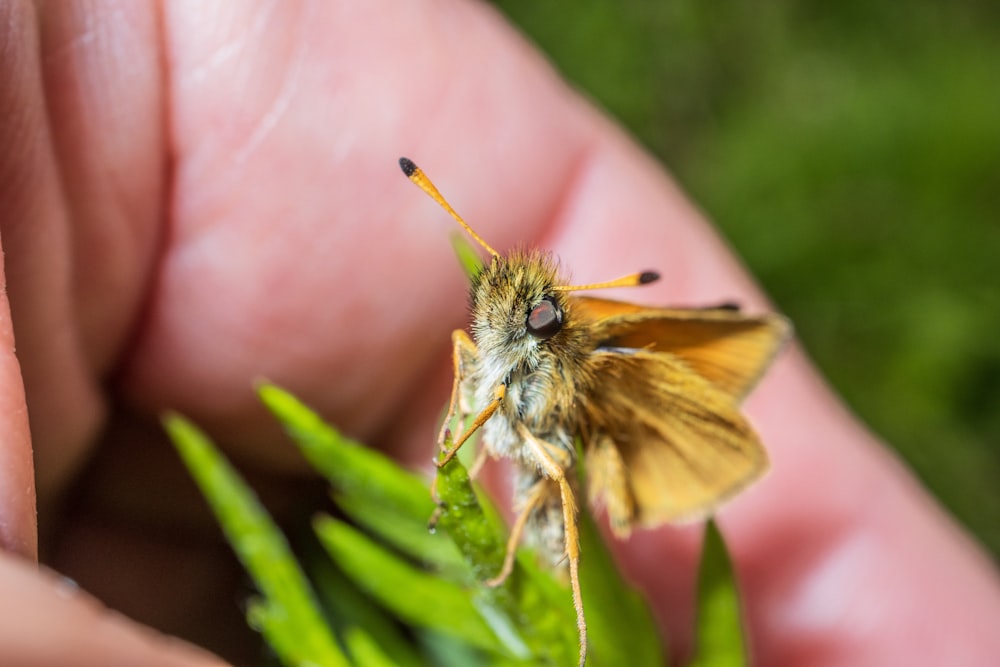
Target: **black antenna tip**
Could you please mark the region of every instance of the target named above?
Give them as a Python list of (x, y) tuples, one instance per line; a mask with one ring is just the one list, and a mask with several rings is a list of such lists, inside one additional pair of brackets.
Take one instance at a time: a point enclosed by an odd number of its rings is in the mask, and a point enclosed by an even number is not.
[(660, 273), (652, 271), (647, 271), (640, 274), (638, 284), (643, 285), (651, 283), (656, 281), (660, 279)]
[(403, 172), (407, 177), (411, 177), (417, 169), (417, 165), (410, 159), (402, 156), (399, 160), (399, 165)]

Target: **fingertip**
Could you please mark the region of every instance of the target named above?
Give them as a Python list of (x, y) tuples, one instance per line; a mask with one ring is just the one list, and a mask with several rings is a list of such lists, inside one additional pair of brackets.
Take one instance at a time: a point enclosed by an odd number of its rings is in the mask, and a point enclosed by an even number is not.
[(227, 663), (203, 650), (179, 639), (163, 635), (109, 610), (77, 587), (72, 581), (8, 555), (0, 553), (0, 594), (4, 607), (4, 622), (0, 624), (0, 665), (59, 665), (63, 667), (89, 667), (95, 665), (143, 665), (147, 667), (225, 667)]
[[(6, 289), (0, 289), (0, 433), (4, 434), (3, 445), (0, 449), (0, 551), (8, 551), (36, 561), (38, 553), (35, 480), (32, 446), (25, 394), (20, 365), (14, 349), (14, 335)], [(3, 255), (0, 250), (0, 276), (4, 271)]]

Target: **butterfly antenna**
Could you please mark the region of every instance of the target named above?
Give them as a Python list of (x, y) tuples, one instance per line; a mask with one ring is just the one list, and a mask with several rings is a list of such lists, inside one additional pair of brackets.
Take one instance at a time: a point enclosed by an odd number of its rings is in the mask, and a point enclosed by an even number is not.
[(498, 253), (463, 220), (445, 199), (426, 175), (413, 161), (405, 157), (399, 158), (399, 164), (404, 174), (433, 199), (457, 221), (469, 234), (479, 244), (494, 257), (501, 257)]
[(614, 280), (604, 282), (581, 285), (569, 286), (553, 286), (553, 290), (566, 292), (621, 287), (628, 287), (648, 284), (657, 281), (660, 277), (659, 273), (650, 271), (631, 274)]

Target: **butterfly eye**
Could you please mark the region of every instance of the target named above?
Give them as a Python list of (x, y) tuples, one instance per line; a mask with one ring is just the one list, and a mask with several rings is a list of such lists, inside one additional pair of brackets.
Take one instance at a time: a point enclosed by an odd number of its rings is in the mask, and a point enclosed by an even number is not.
[(532, 309), (528, 316), (526, 324), (528, 333), (540, 340), (547, 340), (553, 336), (561, 330), (563, 318), (561, 310), (550, 297), (546, 297)]

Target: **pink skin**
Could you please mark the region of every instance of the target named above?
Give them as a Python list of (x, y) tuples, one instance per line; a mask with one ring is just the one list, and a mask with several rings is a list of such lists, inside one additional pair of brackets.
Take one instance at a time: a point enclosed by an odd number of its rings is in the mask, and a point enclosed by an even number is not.
[[(216, 591), (232, 615), (227, 579), (210, 575), (229, 566), (225, 551), (148, 533), (152, 521), (201, 525), (206, 517), (181, 476), (172, 477), (143, 438), (161, 408), (176, 407), (210, 428), (236, 458), (271, 475), (279, 498), (289, 477), (303, 471), (252, 396), (251, 382), (263, 375), (292, 389), (349, 432), (412, 461), (425, 461), (447, 387), (449, 331), (465, 321), (464, 284), (445, 237), (454, 225), (397, 172), (400, 154), (416, 159), (480, 233), (499, 249), (523, 240), (554, 250), (581, 283), (654, 267), (665, 276), (658, 284), (613, 295), (648, 303), (703, 304), (738, 298), (754, 310), (768, 307), (750, 279), (656, 164), (560, 81), (543, 60), (485, 5), (467, 3), (243, 2), (205, 9), (200, 2), (45, 3), (42, 11), (25, 1), (0, 0), (0, 204), (7, 298), (0, 306), (0, 541), (10, 553), (34, 559), (37, 544), (30, 447), (34, 448), (43, 538), (57, 517), (55, 499), (72, 482), (100, 500), (42, 542), (48, 561), (63, 569), (130, 613), (181, 632), (207, 621), (193, 612)], [(773, 457), (772, 473), (720, 514), (745, 592), (753, 656), (759, 664), (985, 664), (1000, 653), (1000, 586), (993, 566), (888, 453), (833, 397), (797, 348), (784, 355), (747, 405)], [(125, 621), (9, 554), (0, 569), (0, 664), (117, 664), (210, 665), (213, 658)], [(695, 530), (666, 527), (614, 546), (624, 569), (646, 592), (676, 653), (689, 651)], [(158, 563), (198, 562), (166, 586)], [(84, 469), (81, 463), (109, 447), (117, 452)]]

